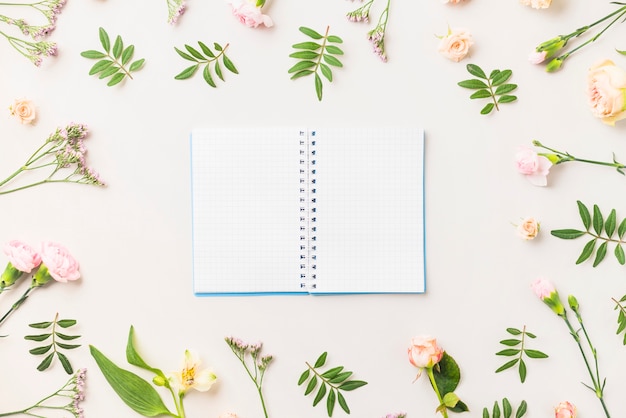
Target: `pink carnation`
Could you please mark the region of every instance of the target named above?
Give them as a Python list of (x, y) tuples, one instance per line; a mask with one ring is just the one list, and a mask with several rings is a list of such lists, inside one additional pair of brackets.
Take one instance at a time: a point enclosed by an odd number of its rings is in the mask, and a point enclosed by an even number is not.
[(547, 175), (552, 164), (548, 158), (538, 155), (536, 151), (529, 147), (525, 146), (520, 146), (515, 156), (515, 162), (517, 170), (522, 174), (533, 184), (537, 186), (547, 186)]
[(247, 0), (228, 0), (231, 5), (233, 15), (243, 24), (254, 29), (260, 25), (264, 25), (267, 27), (273, 26), (273, 21), (269, 16), (262, 13), (261, 7), (257, 7), (255, 1), (251, 3)]
[(4, 254), (8, 257), (9, 261), (14, 268), (25, 273), (30, 273), (35, 268), (39, 266), (41, 262), (41, 257), (34, 249), (27, 244), (17, 240), (12, 240), (4, 246), (3, 250)]
[(49, 275), (58, 282), (64, 282), (76, 280), (80, 278), (79, 265), (78, 263), (65, 247), (59, 244), (51, 242), (45, 242), (42, 244), (41, 259), (43, 264), (48, 270)]

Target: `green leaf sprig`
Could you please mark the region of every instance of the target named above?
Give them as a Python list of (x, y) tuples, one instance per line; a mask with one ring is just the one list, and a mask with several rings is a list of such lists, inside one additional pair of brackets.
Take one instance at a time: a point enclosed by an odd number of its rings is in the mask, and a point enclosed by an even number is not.
[(27, 340), (42, 342), (49, 340), (51, 338), (50, 344), (31, 349), (29, 353), (35, 355), (47, 355), (37, 367), (37, 370), (42, 371), (46, 370), (51, 364), (55, 355), (62, 365), (67, 374), (73, 374), (73, 369), (69, 360), (66, 355), (59, 351), (60, 349), (69, 350), (77, 348), (81, 346), (80, 344), (69, 344), (61, 341), (69, 341), (77, 339), (81, 335), (69, 335), (59, 332), (57, 328), (62, 328), (66, 329), (75, 325), (78, 321), (71, 319), (58, 319), (58, 312), (52, 322), (41, 322), (29, 324), (29, 327), (37, 329), (47, 329), (52, 328), (50, 332), (42, 334), (32, 335), (28, 335), (24, 337)]
[(614, 309), (619, 311), (618, 316), (617, 323), (618, 321), (618, 327), (616, 333), (618, 336), (620, 333), (624, 333), (623, 345), (626, 345), (626, 332), (623, 332), (626, 330), (626, 295), (624, 295), (619, 301), (614, 298), (611, 298), (615, 304)]
[[(500, 418), (501, 416), (504, 418), (511, 418), (513, 413), (513, 409), (510, 402), (506, 397), (502, 401), (502, 410), (495, 400), (492, 411), (491, 418)], [(517, 409), (515, 414), (515, 418), (520, 418), (526, 414), (527, 410), (527, 404), (525, 400), (522, 401)], [(490, 418), (488, 408), (484, 407), (482, 417), (485, 418)]]
[(318, 358), (313, 366), (306, 362), (307, 368), (301, 375), (298, 381), (299, 386), (308, 381), (304, 395), (306, 396), (313, 392), (318, 386), (318, 382), (321, 382), (313, 402), (313, 406), (316, 406), (325, 396), (328, 416), (331, 417), (336, 403), (348, 414), (350, 414), (350, 410), (345, 399), (341, 391), (352, 391), (367, 384), (367, 382), (359, 380), (349, 380), (353, 372), (345, 370), (343, 366), (339, 366), (331, 368), (323, 372), (316, 370), (326, 364), (327, 352), (323, 352)]
[(510, 347), (520, 347), (518, 348), (507, 348), (496, 353), (496, 355), (513, 357), (513, 356), (517, 357), (515, 359), (508, 361), (497, 369), (496, 373), (503, 371), (517, 365), (520, 379), (522, 383), (524, 383), (527, 375), (527, 368), (523, 358), (524, 354), (530, 358), (539, 359), (546, 358), (549, 356), (541, 351), (525, 348), (526, 337), (533, 339), (537, 336), (527, 331), (525, 325), (522, 330), (514, 328), (507, 328), (506, 331), (510, 334), (519, 338), (511, 338), (500, 341), (500, 344)]
[[(607, 253), (609, 243), (615, 243), (614, 255), (621, 265), (626, 264), (626, 258), (622, 245), (626, 244), (626, 240), (623, 239), (626, 232), (626, 218), (617, 225), (616, 211), (613, 208), (605, 220), (600, 210), (597, 205), (593, 205), (593, 218), (588, 209), (581, 201), (577, 201), (580, 216), (582, 220), (585, 230), (569, 229), (552, 230), (551, 234), (556, 237), (563, 239), (575, 239), (587, 235), (593, 237), (583, 248), (582, 252), (576, 261), (577, 265), (590, 258), (595, 252), (595, 256), (592, 267), (596, 267), (605, 257)], [(596, 249), (596, 243), (601, 242), (600, 246)], [(604, 231), (605, 236), (601, 235)]]
[(473, 64), (468, 64), (466, 68), (469, 73), (478, 79), (470, 79), (459, 82), (458, 85), (465, 88), (476, 90), (469, 98), (474, 99), (491, 98), (492, 102), (485, 105), (482, 109), (480, 113), (484, 115), (491, 113), (494, 108), (499, 112), (499, 104), (508, 103), (518, 100), (516, 96), (508, 94), (517, 88), (516, 84), (506, 83), (512, 75), (512, 71), (508, 69), (502, 70), (494, 69), (488, 77), (485, 72), (477, 65)]
[(194, 64), (186, 68), (173, 78), (180, 80), (191, 78), (203, 64), (204, 66), (203, 77), (207, 84), (215, 88), (216, 86), (212, 72), (214, 72), (220, 80), (224, 81), (223, 71), (220, 62), (220, 58), (224, 67), (234, 74), (238, 74), (238, 71), (232, 61), (227, 57), (225, 53), (230, 44), (226, 44), (223, 48), (219, 43), (214, 43), (213, 45), (216, 52), (212, 51), (207, 45), (200, 41), (197, 41), (201, 51), (186, 44), (184, 46), (187, 52), (185, 52), (175, 47), (174, 48), (179, 55), (186, 60), (194, 62)]
[(126, 77), (133, 78), (131, 73), (141, 69), (145, 61), (144, 59), (140, 59), (132, 61), (135, 47), (132, 45), (125, 47), (121, 36), (117, 36), (111, 49), (110, 39), (108, 34), (101, 26), (99, 29), (99, 38), (104, 51), (89, 50), (81, 52), (81, 56), (90, 59), (98, 59), (99, 61), (90, 68), (89, 75), (94, 75), (99, 74), (99, 79), (110, 77), (107, 86), (113, 86), (120, 83)]
[(333, 82), (333, 75), (330, 66), (339, 67), (344, 66), (336, 56), (343, 55), (343, 51), (339, 47), (330, 44), (339, 44), (344, 41), (338, 36), (329, 35), (329, 27), (327, 27), (324, 36), (314, 30), (307, 27), (299, 27), (300, 32), (315, 40), (295, 44), (291, 46), (298, 51), (288, 55), (291, 57), (300, 60), (288, 70), (288, 74), (293, 74), (290, 79), (296, 79), (305, 76), (314, 75), (315, 87), (318, 100), (322, 101), (323, 87), (322, 79), (319, 74), (320, 72), (329, 82)]

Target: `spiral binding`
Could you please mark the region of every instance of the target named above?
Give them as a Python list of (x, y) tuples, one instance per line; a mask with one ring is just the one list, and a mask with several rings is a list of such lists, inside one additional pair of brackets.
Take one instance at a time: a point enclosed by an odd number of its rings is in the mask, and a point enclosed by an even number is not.
[(316, 205), (316, 151), (315, 147), (316, 141), (316, 132), (311, 130), (310, 137), (306, 131), (299, 131), (300, 143), (300, 170), (300, 196), (299, 200), (300, 204), (300, 288), (305, 289), (316, 289), (316, 282), (317, 257), (316, 252), (317, 248)]

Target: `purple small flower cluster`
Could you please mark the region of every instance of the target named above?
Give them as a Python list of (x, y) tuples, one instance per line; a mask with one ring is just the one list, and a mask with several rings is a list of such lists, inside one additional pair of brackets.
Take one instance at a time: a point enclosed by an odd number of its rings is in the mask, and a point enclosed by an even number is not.
[(86, 369), (82, 368), (77, 371), (64, 386), (56, 394), (56, 395), (70, 398), (72, 400), (62, 408), (72, 414), (76, 418), (84, 418), (84, 411), (80, 404), (85, 398), (84, 391), (85, 387)]
[(84, 138), (87, 136), (88, 130), (86, 125), (74, 123), (71, 123), (63, 129), (59, 128), (45, 141), (55, 143), (55, 145), (50, 151), (54, 151), (57, 167), (57, 169), (70, 167), (73, 163), (77, 165), (74, 174), (82, 176), (76, 183), (91, 184), (103, 186), (106, 184), (100, 179), (99, 174), (86, 164), (86, 157), (87, 150), (84, 144)]
[(352, 22), (364, 22), (368, 23), (369, 21), (370, 10), (374, 0), (370, 0), (362, 6), (346, 14), (347, 19)]
[(405, 413), (395, 413), (393, 414), (388, 414), (384, 417), (382, 418), (406, 418), (407, 414)]
[(172, 25), (176, 24), (180, 16), (185, 12), (186, 8), (185, 0), (167, 0), (168, 6), (168, 23), (172, 24)]
[(385, 52), (384, 39), (385, 33), (383, 29), (378, 25), (374, 30), (368, 32), (368, 39), (372, 44), (374, 53), (380, 57), (383, 62), (387, 62), (387, 57)]

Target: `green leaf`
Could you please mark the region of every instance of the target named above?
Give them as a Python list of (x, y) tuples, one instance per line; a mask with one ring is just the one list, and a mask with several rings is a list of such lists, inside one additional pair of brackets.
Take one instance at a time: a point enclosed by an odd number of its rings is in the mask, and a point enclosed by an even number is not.
[(98, 78), (101, 79), (103, 79), (112, 75), (120, 71), (120, 68), (116, 66), (110, 66), (102, 71), (99, 76)]
[(93, 50), (89, 50), (85, 51), (82, 51), (80, 55), (86, 58), (91, 59), (98, 59), (105, 58), (107, 55), (101, 52)]
[(624, 218), (620, 224), (618, 228), (618, 235), (620, 239), (623, 237), (626, 232), (626, 218)]
[(186, 44), (184, 45), (186, 49), (191, 55), (199, 60), (204, 60), (205, 58), (201, 53), (194, 48), (189, 45)]
[(331, 389), (328, 395), (327, 400), (327, 412), (329, 417), (332, 417), (333, 409), (334, 411), (335, 402), (336, 398), (335, 391)]
[(43, 359), (43, 361), (37, 366), (37, 370), (42, 371), (46, 370), (51, 364), (52, 360), (53, 360), (54, 352), (49, 354)]
[(182, 51), (176, 47), (174, 47), (175, 50), (178, 54), (180, 56), (184, 59), (195, 62), (198, 62), (198, 60), (186, 53)]
[(625, 50), (621, 50), (615, 49), (616, 51), (617, 52), (622, 55), (626, 55), (626, 51)]
[(603, 218), (599, 208), (597, 205), (594, 205), (593, 210), (593, 228), (597, 235), (600, 235), (602, 231), (603, 227)]
[(317, 377), (315, 376), (313, 376), (309, 382), (306, 389), (304, 394), (305, 396), (311, 393), (315, 388), (317, 384)]
[(524, 333), (530, 338), (534, 338), (532, 339), (536, 338), (536, 335), (532, 333), (528, 332)]
[(332, 72), (330, 68), (326, 64), (322, 63), (321, 62), (319, 67), (323, 76), (327, 78), (329, 82), (332, 82)]
[(28, 335), (24, 337), (24, 339), (34, 341), (40, 342), (45, 340), (51, 336), (53, 334), (47, 333), (49, 334), (32, 335)]
[(501, 71), (497, 69), (496, 69), (492, 70), (492, 71), (489, 76), (489, 79), (492, 79), (498, 75)]
[(480, 80), (474, 79), (468, 79), (457, 83), (459, 86), (470, 89), (486, 89), (489, 87), (487, 84)]
[(524, 349), (524, 352), (528, 357), (533, 358), (548, 358), (548, 355), (540, 351), (532, 349)]
[(605, 222), (604, 228), (608, 238), (611, 238), (615, 230), (616, 224), (616, 210), (612, 209), (610, 213)]
[(322, 81), (318, 74), (316, 73), (314, 74), (315, 82), (315, 87), (317, 96), (319, 101), (323, 100), (322, 99), (323, 88)]
[(291, 78), (292, 80), (295, 79), (315, 73), (313, 72), (315, 71), (307, 70), (303, 70), (294, 74)]
[(337, 67), (343, 67), (343, 65), (338, 59), (333, 56), (328, 54), (324, 54), (323, 57), (324, 61), (328, 64)]
[(331, 54), (338, 55), (342, 55), (345, 53), (340, 48), (333, 45), (327, 45), (325, 49), (326, 52)]
[(497, 87), (495, 93), (497, 95), (502, 95), (510, 92), (516, 89), (518, 85), (514, 84), (504, 84)]
[(298, 381), (298, 385), (302, 385), (308, 378), (310, 374), (310, 369), (306, 369), (301, 375)]
[(499, 97), (498, 102), (499, 103), (509, 103), (517, 100), (517, 97), (513, 95), (503, 95)]
[(626, 263), (626, 260), (624, 252), (623, 247), (618, 243), (615, 248), (614, 252), (615, 256), (620, 264), (623, 265)]
[(119, 59), (122, 53), (123, 49), (123, 42), (121, 36), (118, 35), (114, 43), (113, 50), (113, 55), (115, 59)]
[(178, 80), (182, 80), (187, 79), (193, 76), (199, 67), (199, 63), (194, 65), (190, 66), (185, 69), (177, 75), (174, 78)]
[(470, 97), (470, 99), (472, 99), (487, 98), (492, 97), (491, 93), (488, 90), (484, 89), (480, 89), (473, 93)]
[(324, 378), (329, 379), (335, 378), (334, 377), (341, 372), (344, 368), (343, 366), (338, 366), (328, 370), (320, 375)]
[(214, 43), (214, 48), (218, 51), (220, 52), (224, 50), (223, 49), (221, 45), (219, 43), (215, 42)]
[(69, 335), (63, 334), (59, 332), (55, 332), (55, 335), (59, 338), (65, 340), (73, 340), (81, 337), (79, 336), (81, 335)]
[(45, 346), (39, 347), (29, 350), (29, 353), (35, 355), (41, 355), (47, 353), (52, 347), (52, 345), (49, 345)]
[(498, 86), (507, 81), (512, 75), (512, 71), (508, 69), (500, 72), (499, 72), (495, 75), (490, 76), (491, 80), (491, 84), (494, 86)]
[(494, 107), (494, 103), (488, 103), (488, 104), (484, 106), (480, 113), (484, 115), (487, 114), (488, 114), (492, 111)]
[(326, 384), (324, 383), (322, 383), (315, 397), (313, 402), (313, 406), (316, 406), (323, 398), (326, 393)]
[(347, 381), (338, 386), (340, 390), (348, 391), (351, 391), (363, 386), (367, 385), (367, 382), (358, 380), (353, 380), (351, 381)]
[(583, 262), (589, 258), (593, 252), (596, 243), (596, 239), (595, 238), (591, 240), (584, 246), (582, 253), (577, 260), (575, 264), (579, 264)]
[(316, 50), (322, 47), (323, 46), (319, 44), (314, 42), (301, 42), (303, 43), (298, 43), (291, 46), (296, 49)]
[(500, 408), (497, 402), (494, 402), (494, 405), (492, 413), (492, 418), (500, 418), (501, 413)]
[(29, 324), (29, 327), (39, 329), (44, 329), (50, 327), (52, 324), (52, 322), (40, 322), (38, 323), (33, 323)]
[(573, 239), (578, 238), (586, 234), (586, 233), (587, 232), (578, 230), (572, 229), (564, 229), (560, 230), (552, 230), (551, 233), (554, 236), (563, 239)]
[(106, 52), (109, 53), (110, 49), (110, 42), (109, 37), (106, 31), (101, 27), (99, 29), (99, 37), (101, 44)]
[(67, 328), (73, 326), (77, 323), (77, 321), (72, 319), (65, 319), (57, 321), (57, 325), (63, 328)]
[(525, 400), (522, 400), (519, 407), (518, 408), (515, 416), (516, 418), (520, 418), (526, 413), (527, 409), (527, 404)]
[(483, 408), (483, 418), (489, 418), (489, 413), (487, 409), (488, 408)]
[(288, 73), (293, 73), (306, 69), (313, 67), (315, 67), (316, 63), (311, 61), (301, 61), (292, 66), (288, 71)]
[(135, 61), (131, 64), (129, 68), (129, 72), (131, 72), (139, 70), (143, 65), (145, 61), (145, 59), (140, 59), (136, 61)]
[(496, 353), (496, 355), (505, 356), (514, 356), (520, 353), (520, 349), (504, 349), (506, 350), (502, 350)]
[(522, 334), (522, 331), (518, 330), (520, 329), (512, 328), (507, 328), (506, 331), (511, 334), (514, 335), (518, 335)]
[(343, 41), (340, 37), (332, 35), (331, 35), (327, 37), (327, 41), (333, 43), (343, 43)]
[(433, 369), (433, 373), (436, 384), (442, 394), (454, 391), (458, 385), (461, 376), (459, 367), (455, 360), (445, 351), (438, 365), (440, 370)]
[(608, 241), (604, 241), (599, 247), (596, 253), (596, 256), (592, 267), (596, 267), (604, 258), (606, 254), (608, 245)]
[(122, 65), (126, 65), (131, 59), (134, 53), (134, 45), (130, 45), (125, 49), (124, 50), (122, 54)]
[(508, 339), (500, 341), (501, 344), (509, 346), (515, 346), (521, 344), (521, 340), (513, 339)]
[(147, 417), (152, 417), (162, 415), (174, 416), (164, 404), (161, 398), (152, 385), (133, 373), (120, 368), (116, 365), (93, 346), (90, 345), (90, 352), (107, 381), (121, 399), (125, 403), (136, 412)]
[(73, 369), (68, 359), (63, 353), (57, 352), (57, 356), (63, 367), (63, 368), (67, 374), (71, 374), (73, 373)]
[(292, 53), (288, 56), (290, 57), (298, 59), (306, 59), (308, 60), (313, 59), (317, 59), (319, 56), (319, 54), (315, 52), (311, 51), (298, 51), (293, 53)]
[(505, 418), (510, 418), (510, 417), (512, 413), (512, 408), (510, 403), (508, 399), (506, 398), (505, 397), (502, 401), (503, 407), (503, 414)]
[(66, 349), (72, 349), (77, 348), (81, 346), (80, 344), (66, 344), (58, 342), (57, 341), (56, 345), (61, 348)]
[(225, 67), (230, 71), (235, 74), (238, 74), (238, 71), (235, 66), (229, 58), (224, 54), (222, 54), (222, 61)]
[(215, 56), (211, 49), (205, 44), (203, 42), (199, 41), (198, 40), (198, 45), (199, 45), (202, 51), (206, 56), (210, 58), (214, 58)]
[(152, 367), (145, 362), (139, 353), (136, 349), (134, 341), (135, 339), (135, 335), (134, 326), (131, 325), (128, 336), (127, 340), (126, 351), (126, 359), (129, 364), (136, 366), (149, 371), (156, 374), (161, 377), (165, 379), (166, 377), (164, 373), (160, 369)]
[(579, 214), (584, 225), (587, 231), (589, 229), (591, 225), (591, 218), (590, 213), (586, 206), (580, 201), (577, 201), (578, 208), (579, 210)]
[(447, 408), (454, 408), (457, 404), (459, 400), (460, 400), (456, 394), (452, 392), (447, 392), (443, 397), (442, 401), (443, 405)]
[(520, 359), (519, 366), (519, 374), (521, 382), (524, 383), (526, 378), (527, 372), (526, 364), (525, 363), (523, 359)]
[(467, 64), (466, 68), (468, 72), (476, 77), (484, 79), (488, 79), (484, 72), (478, 65), (472, 64)]
[(314, 30), (307, 27), (301, 26), (300, 28), (299, 26), (299, 31), (310, 37), (314, 39), (319, 39), (323, 38), (323, 36)]
[(125, 75), (124, 73), (117, 73), (111, 78), (107, 84), (107, 86), (113, 86), (119, 83), (124, 79)]
[(512, 367), (518, 363), (519, 359), (520, 358), (516, 358), (516, 359), (509, 361), (498, 368), (495, 372), (497, 373), (503, 371)]
[[(217, 76), (223, 81), (224, 81), (224, 79), (220, 64), (219, 65), (219, 61), (216, 60), (214, 64), (214, 70)], [(208, 64), (207, 65), (208, 67)]]
[(329, 380), (329, 382), (333, 384), (337, 384), (343, 382), (353, 374), (351, 371), (347, 371), (337, 374), (336, 376)]
[(342, 392), (337, 392), (337, 400), (341, 408), (348, 414), (350, 414), (350, 410), (344, 397), (341, 393)]
[(211, 73), (210, 66), (207, 64), (204, 69), (203, 72), (203, 77), (207, 84), (208, 84), (213, 87), (216, 87), (216, 85), (211, 75)]
[(105, 60), (101, 60), (95, 63), (92, 67), (89, 72), (89, 75), (94, 75), (102, 71), (111, 67), (114, 63), (113, 61), (106, 59)]
[(450, 411), (458, 413), (464, 412), (468, 412), (469, 410), (468, 406), (462, 401), (460, 399), (455, 406), (451, 408), (448, 408)]

